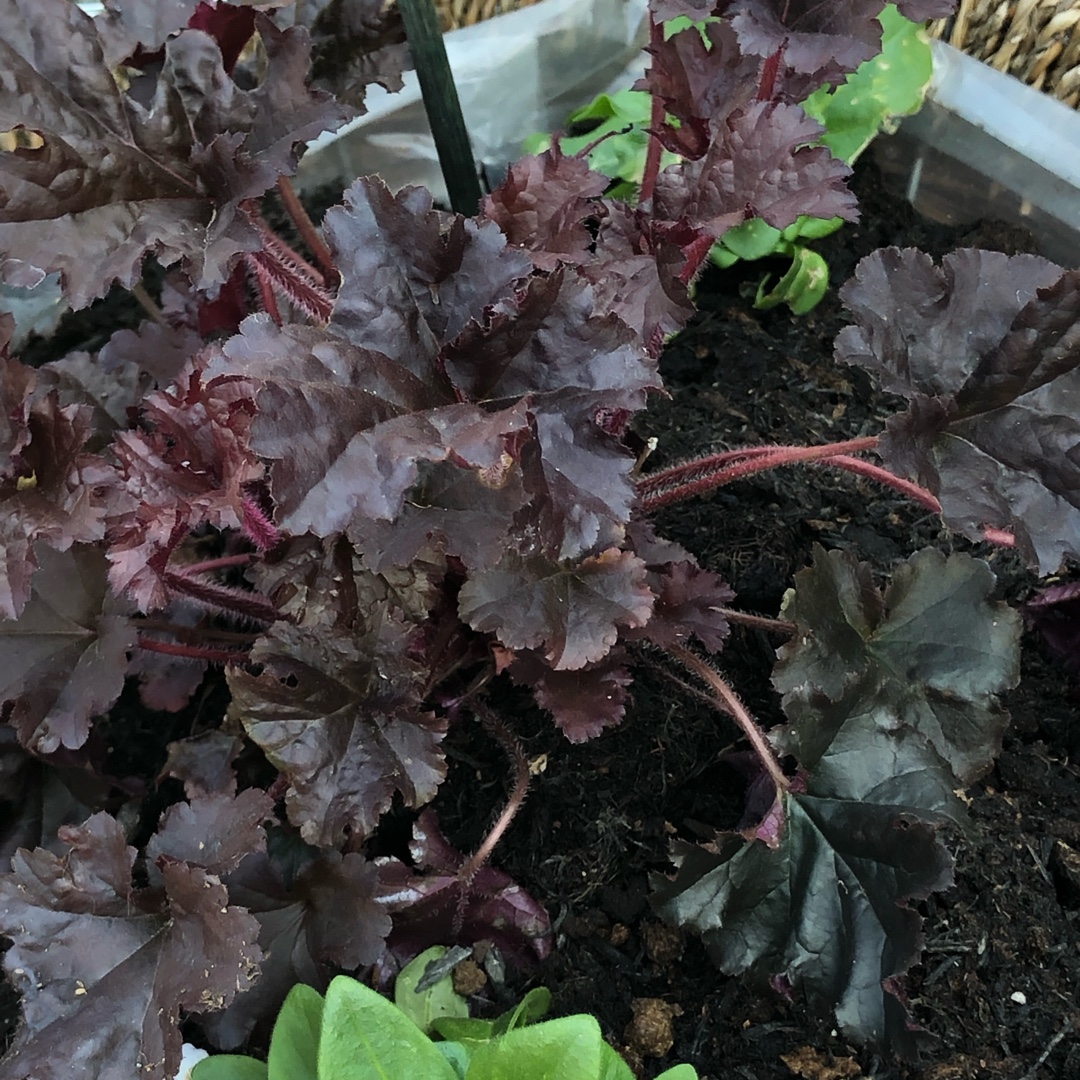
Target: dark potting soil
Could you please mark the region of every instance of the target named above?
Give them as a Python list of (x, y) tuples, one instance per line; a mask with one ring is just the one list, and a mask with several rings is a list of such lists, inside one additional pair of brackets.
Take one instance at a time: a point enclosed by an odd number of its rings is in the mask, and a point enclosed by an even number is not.
[[(587, 745), (571, 746), (521, 696), (513, 720), (532, 760), (545, 767), (493, 860), (547, 905), (558, 928), (556, 952), (529, 982), (551, 988), (557, 1014), (589, 1011), (647, 1079), (678, 1062), (690, 1062), (706, 1080), (876, 1076), (885, 1080), (1039, 1080), (1080, 1076), (1080, 861), (1080, 710), (1069, 683), (1033, 634), (1027, 634), (1021, 684), (1006, 697), (1013, 721), (996, 768), (971, 792), (971, 833), (948, 838), (957, 861), (955, 886), (924, 903), (926, 949), (906, 981), (911, 1011), (929, 1035), (920, 1065), (903, 1065), (849, 1045), (831, 1021), (716, 971), (699, 941), (663, 926), (648, 908), (648, 874), (668, 871), (667, 847), (673, 834), (693, 838), (690, 822), (732, 826), (741, 814), (741, 781), (714, 763), (738, 735), (728, 719), (683, 696), (654, 671), (638, 670), (627, 720)], [(699, 315), (666, 351), (660, 365), (671, 398), (656, 398), (636, 428), (659, 441), (649, 469), (708, 450), (766, 443), (820, 444), (879, 432), (892, 407), (863, 373), (834, 364), (831, 343), (844, 322), (835, 291), (808, 317), (751, 308), (760, 265), (707, 274), (698, 287)], [(885, 576), (896, 562), (927, 545), (979, 554), (998, 573), (1001, 597), (1015, 603), (1030, 595), (1036, 582), (1009, 552), (952, 538), (932, 515), (860, 479), (819, 466), (761, 474), (658, 516), (659, 532), (681, 543), (736, 588), (741, 609), (775, 616), (795, 573), (808, 563), (813, 544), (849, 549)], [(888, 244), (919, 247), (936, 257), (961, 246), (1030, 251), (1028, 238), (994, 224), (962, 230), (931, 225), (886, 191), (878, 169), (866, 161), (855, 176), (863, 219), (819, 244), (838, 286), (850, 276), (859, 258)], [(436, 802), (444, 828), (462, 850), (473, 850), (503, 802), (508, 769), (501, 752), (478, 734), (460, 731), (449, 739), (453, 765)], [(719, 665), (758, 719), (768, 725), (783, 719), (769, 678), (777, 642), (760, 631), (735, 629)]]
[[(956, 885), (920, 905), (926, 918), (924, 959), (905, 980), (911, 1011), (929, 1035), (920, 1066), (902, 1065), (849, 1045), (831, 1020), (716, 971), (698, 940), (663, 926), (648, 908), (648, 875), (669, 871), (668, 848), (673, 835), (692, 836), (693, 822), (732, 826), (743, 810), (741, 781), (715, 762), (738, 737), (732, 724), (648, 669), (638, 670), (625, 723), (588, 744), (573, 746), (519, 693), (499, 702), (537, 770), (529, 797), (492, 860), (547, 906), (557, 928), (557, 949), (537, 972), (509, 972), (505, 987), (485, 986), (473, 999), (478, 1014), (500, 1011), (532, 985), (546, 985), (554, 995), (553, 1015), (590, 1012), (645, 1079), (680, 1061), (694, 1064), (703, 1080), (876, 1077), (886, 1080), (1039, 1080), (1080, 1076), (1080, 859), (1080, 707), (1067, 679), (1031, 633), (1024, 638), (1024, 678), (1006, 700), (1014, 719), (996, 768), (971, 793), (972, 830), (949, 838), (957, 860)], [(670, 397), (657, 397), (636, 424), (639, 435), (658, 438), (649, 469), (716, 447), (776, 443), (821, 444), (879, 431), (891, 405), (863, 373), (833, 364), (832, 340), (844, 323), (835, 291), (808, 317), (751, 308), (761, 265), (707, 273), (698, 288), (699, 315), (666, 351), (661, 366)], [(1029, 596), (1036, 582), (1006, 550), (974, 547), (947, 534), (932, 515), (850, 475), (815, 466), (762, 474), (659, 515), (657, 527), (730, 581), (743, 610), (774, 616), (795, 573), (807, 564), (814, 543), (852, 550), (885, 578), (896, 562), (927, 545), (974, 552), (987, 559), (999, 576), (1001, 597), (1015, 603)], [(930, 226), (885, 190), (880, 173), (867, 161), (854, 178), (864, 218), (815, 246), (827, 257), (836, 285), (848, 279), (859, 258), (884, 245), (918, 246), (937, 257), (960, 245), (1026, 250), (1026, 239), (992, 224), (973, 231)], [(450, 773), (435, 802), (443, 829), (460, 851), (474, 850), (504, 803), (509, 771), (504, 755), (477, 724), (465, 723), (448, 736)], [(755, 716), (767, 726), (783, 719), (769, 679), (778, 643), (761, 632), (736, 628), (719, 663)], [(116, 774), (157, 775), (163, 740), (149, 737), (145, 745), (117, 747)], [(93, 348), (115, 313), (96, 308), (64, 324), (66, 347)], [(212, 726), (210, 711), (221, 707), (208, 691), (200, 699), (199, 727)], [(124, 317), (136, 323), (141, 315), (125, 295), (104, 302), (126, 305)], [(14, 1018), (14, 1001), (0, 992), (0, 1021)], [(392, 826), (377, 842), (395, 844)]]

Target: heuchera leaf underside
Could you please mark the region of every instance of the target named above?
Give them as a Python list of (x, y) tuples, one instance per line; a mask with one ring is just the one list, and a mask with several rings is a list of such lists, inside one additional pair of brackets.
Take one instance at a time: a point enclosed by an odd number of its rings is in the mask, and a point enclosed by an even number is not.
[(953, 791), (970, 778), (990, 766), (1006, 718), (994, 696), (1016, 683), (1019, 618), (1003, 604), (989, 600), (995, 578), (983, 562), (924, 550), (902, 566), (884, 596), (873, 586), (868, 568), (844, 553), (818, 551), (813, 567), (800, 573), (784, 614), (797, 624), (791, 644), (783, 647), (775, 678), (790, 724), (769, 734), (778, 751), (796, 757), (801, 769), (770, 809), (760, 823), (737, 833), (720, 833), (704, 847), (679, 844), (675, 880), (660, 882), (655, 902), (666, 919), (697, 929), (721, 969), (796, 989), (817, 1012), (835, 1009), (839, 1022), (854, 1037), (886, 1044), (908, 1057), (916, 1052), (915, 1036), (892, 981), (913, 963), (920, 947), (919, 918), (910, 903), (951, 882), (951, 861), (935, 832), (944, 821), (962, 822), (963, 808)]
[(939, 498), (947, 525), (976, 540), (986, 525), (1011, 530), (1023, 555), (1044, 574), (1057, 570), (1064, 558), (1080, 554), (1080, 423), (1075, 404), (1080, 388), (1080, 272), (1066, 271), (1039, 257), (965, 249), (946, 256), (939, 268), (921, 252), (889, 248), (863, 259), (841, 296), (857, 321), (838, 336), (835, 355), (842, 362), (863, 366), (877, 375), (885, 389), (909, 398), (909, 410), (891, 420), (879, 446), (886, 463), (899, 474), (913, 476)]

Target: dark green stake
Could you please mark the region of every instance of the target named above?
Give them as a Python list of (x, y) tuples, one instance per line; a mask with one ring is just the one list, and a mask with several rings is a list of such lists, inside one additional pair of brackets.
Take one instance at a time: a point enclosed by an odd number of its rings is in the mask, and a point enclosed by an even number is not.
[(452, 209), (463, 215), (472, 216), (478, 213), (482, 192), (456, 89), (448, 62), (438, 17), (432, 0), (398, 0), (404, 23), (409, 47), (418, 76), (425, 108), (434, 139)]

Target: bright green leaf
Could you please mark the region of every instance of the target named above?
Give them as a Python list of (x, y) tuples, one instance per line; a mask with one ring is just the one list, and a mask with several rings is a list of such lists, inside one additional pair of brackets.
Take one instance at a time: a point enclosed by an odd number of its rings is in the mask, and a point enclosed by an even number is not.
[(400, 1010), (416, 1024), (424, 1033), (430, 1033), (434, 1019), (444, 1017), (467, 1018), (470, 1013), (466, 999), (454, 991), (451, 975), (447, 975), (420, 993), (416, 988), (422, 979), (429, 964), (442, 958), (446, 952), (445, 946), (433, 946), (422, 953), (402, 969), (395, 982), (395, 1002)]
[(605, 1041), (601, 1048), (601, 1069), (599, 1075), (599, 1080), (634, 1080), (634, 1073), (618, 1053), (609, 1045)]
[(670, 1069), (666, 1070), (655, 1079), (657, 1080), (698, 1080), (698, 1075), (694, 1067), (688, 1064), (679, 1064)]
[(345, 976), (338, 976), (331, 983), (326, 996), (318, 1058), (318, 1080), (457, 1080), (455, 1070), (428, 1037), (392, 1003), (361, 983)]
[(250, 1057), (239, 1055), (216, 1055), (199, 1061), (191, 1072), (192, 1080), (268, 1080), (267, 1064)]
[(598, 1022), (590, 1015), (578, 1015), (545, 1022), (510, 1032), (496, 1041), (480, 1045), (475, 1049), (466, 1080), (576, 1080), (599, 1080), (603, 1041)]
[(470, 1052), (466, 1046), (456, 1042), (449, 1041), (435, 1043), (436, 1049), (444, 1056), (451, 1066), (459, 1080), (465, 1080), (470, 1060)]
[(441, 1017), (434, 1019), (431, 1026), (433, 1031), (443, 1039), (457, 1041), (467, 1045), (492, 1040), (496, 1035), (494, 1028), (496, 1023), (492, 1021), (466, 1018)]
[(767, 309), (786, 302), (794, 314), (801, 315), (813, 309), (820, 301), (827, 290), (829, 282), (829, 271), (827, 263), (822, 256), (808, 248), (799, 246), (794, 249), (792, 266), (771, 291), (766, 292), (769, 278), (765, 278), (759, 286), (754, 305), (756, 309)]
[(551, 1002), (551, 993), (546, 987), (536, 987), (529, 991), (514, 1009), (503, 1014), (493, 1022), (493, 1035), (499, 1035), (535, 1023), (548, 1013)]
[(727, 231), (721, 238), (720, 243), (740, 258), (746, 260), (754, 260), (762, 258), (773, 253), (781, 237), (781, 232), (760, 218), (754, 217)]
[(273, 1029), (267, 1064), (268, 1072), (267, 1080), (317, 1080), (317, 1063), (319, 1040), (324, 1004), (323, 996), (310, 986), (299, 984), (292, 988), (282, 1006)]
[(882, 128), (889, 130), (891, 119), (917, 112), (921, 106), (932, 72), (932, 56), (927, 36), (922, 26), (905, 19), (890, 3), (879, 16), (883, 27), (882, 52), (862, 65), (836, 90), (819, 89), (803, 103), (804, 110), (828, 128), (822, 140), (836, 156), (849, 163), (853, 162)]

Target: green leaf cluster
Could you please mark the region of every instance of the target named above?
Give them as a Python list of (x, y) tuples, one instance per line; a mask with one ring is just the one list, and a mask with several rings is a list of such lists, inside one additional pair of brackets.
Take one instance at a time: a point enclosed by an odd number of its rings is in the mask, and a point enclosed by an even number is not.
[[(441, 958), (445, 950), (438, 946), (418, 956), (397, 978), (394, 1003), (354, 979), (340, 975), (332, 981), (324, 997), (308, 985), (295, 985), (283, 1004), (273, 1030), (267, 1061), (239, 1055), (215, 1055), (196, 1064), (191, 1080), (457, 1080), (633, 1080), (633, 1072), (604, 1040), (595, 1017), (584, 1014), (540, 1022), (550, 1004), (550, 993), (541, 987), (530, 991), (516, 1007), (494, 1021), (469, 1019), (466, 1001), (454, 991), (448, 975), (422, 991), (417, 990), (428, 964)], [(691, 1065), (679, 1065), (664, 1072), (658, 1080), (698, 1080)]]

